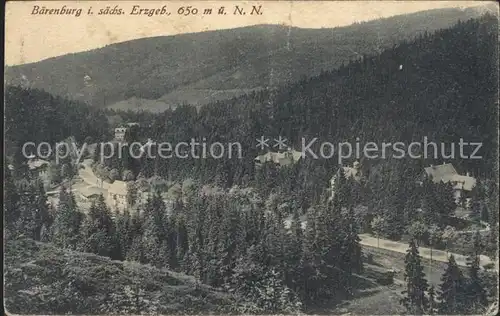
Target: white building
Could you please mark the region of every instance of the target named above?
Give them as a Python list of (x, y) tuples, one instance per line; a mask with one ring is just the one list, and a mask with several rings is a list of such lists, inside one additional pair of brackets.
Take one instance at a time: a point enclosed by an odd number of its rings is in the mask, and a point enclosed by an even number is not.
[(119, 141), (123, 141), (125, 140), (125, 136), (127, 129), (126, 127), (117, 127), (119, 128), (115, 128), (115, 140)]
[(458, 203), (463, 195), (467, 196), (470, 191), (475, 187), (476, 183), (476, 179), (468, 173), (465, 175), (460, 175), (451, 163), (444, 163), (441, 165), (432, 165), (429, 167), (425, 168), (425, 175), (431, 178), (434, 183), (451, 183), (453, 187), (455, 200)]
[(108, 192), (106, 201), (108, 205), (113, 210), (124, 210), (127, 206), (127, 183), (123, 181), (115, 181), (108, 186)]
[(259, 167), (263, 164), (267, 162), (273, 162), (280, 166), (284, 166), (291, 165), (299, 161), (302, 156), (302, 152), (296, 151), (289, 148), (284, 152), (268, 152), (265, 154), (257, 156), (254, 160), (257, 167)]

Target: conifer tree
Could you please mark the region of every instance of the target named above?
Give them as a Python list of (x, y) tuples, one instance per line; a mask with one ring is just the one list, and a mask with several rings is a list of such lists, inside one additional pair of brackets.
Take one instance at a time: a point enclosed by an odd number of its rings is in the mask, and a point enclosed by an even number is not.
[(137, 203), (138, 195), (138, 190), (136, 184), (133, 182), (128, 182), (127, 185), (127, 203), (129, 207), (133, 206)]
[(470, 254), (467, 258), (467, 268), (468, 276), (466, 292), (467, 300), (469, 308), (469, 312), (476, 313), (482, 312), (486, 308), (488, 303), (486, 291), (482, 283), (481, 279), (479, 275), (480, 269), (480, 254), (482, 249), (482, 245), (481, 238), (479, 232), (476, 232), (473, 239), (473, 248)]
[(302, 248), (302, 256), (300, 264), (301, 274), (299, 292), (304, 302), (306, 302), (314, 298), (316, 294), (316, 289), (317, 283), (315, 279), (317, 274), (315, 259), (315, 248), (317, 213), (316, 208), (312, 207), (307, 210), (307, 221)]
[(360, 239), (358, 235), (358, 228), (356, 224), (353, 207), (352, 206), (343, 214), (340, 227), (341, 231), (339, 233), (342, 235), (341, 242), (340, 262), (342, 269), (348, 273), (349, 279), (353, 273), (360, 273), (362, 270), (362, 253), (360, 243), (359, 245)]
[(338, 205), (349, 206), (351, 202), (350, 194), (352, 182), (350, 179), (347, 179), (343, 168), (341, 166), (338, 170), (336, 176), (336, 180), (334, 189), (335, 193), (334, 197), (335, 201)]
[(341, 208), (339, 204), (341, 200), (335, 200), (319, 206), (315, 219), (315, 226), (316, 234), (313, 246), (313, 264), (316, 270), (316, 276), (314, 280), (315, 286), (315, 295), (319, 296), (330, 295), (336, 295), (340, 293), (345, 293), (348, 287), (350, 277), (349, 272), (344, 270), (341, 261), (341, 255), (349, 253), (342, 250), (344, 234), (340, 233), (344, 230), (340, 226), (342, 221), (340, 212)]
[(219, 237), (221, 234), (222, 207), (220, 199), (213, 199), (209, 205), (208, 209), (208, 221), (209, 225), (208, 230), (208, 234), (206, 244), (206, 250), (205, 254), (206, 260), (206, 273), (205, 278), (207, 283), (214, 286), (219, 286), (221, 283), (221, 278), (219, 264)]
[(184, 206), (182, 200), (178, 199), (174, 204), (171, 217), (171, 226), (174, 230), (175, 238), (175, 257), (178, 265), (181, 265), (184, 256), (188, 250), (188, 235), (184, 211)]
[(18, 205), (20, 213), (16, 221), (17, 231), (23, 234), (27, 237), (37, 240), (40, 240), (42, 227), (45, 225), (47, 228), (51, 223), (50, 215), (48, 211), (48, 206), (46, 194), (41, 181), (36, 181), (34, 182), (30, 182), (21, 192), (20, 200)]
[(19, 207), (20, 197), (18, 191), (14, 182), (14, 179), (9, 169), (4, 167), (5, 172), (4, 185), (4, 210), (5, 228), (11, 233), (16, 233), (15, 226), (16, 221), (20, 216), (20, 212)]
[(440, 314), (457, 314), (466, 312), (467, 307), (466, 296), (466, 283), (462, 273), (456, 263), (454, 256), (450, 255), (447, 267), (442, 276), (439, 295), (439, 301), (440, 301), (438, 309)]
[(439, 203), (438, 190), (439, 186), (433, 183), (431, 179), (425, 178), (422, 185), (422, 207), (424, 220), (428, 225), (439, 222), (440, 218), (439, 217)]
[(218, 257), (222, 280), (226, 283), (229, 281), (237, 258), (241, 252), (244, 244), (243, 239), (243, 230), (241, 224), (241, 218), (239, 210), (236, 207), (228, 205), (222, 216), (221, 230), (219, 240), (218, 250), (219, 252)]
[(436, 296), (434, 285), (431, 285), (428, 291), (429, 305), (428, 310), (428, 314), (431, 315), (435, 314), (436, 310), (436, 301), (435, 294)]
[(439, 184), (440, 188), (439, 193), (440, 202), (438, 210), (440, 213), (441, 218), (439, 223), (442, 223), (444, 218), (448, 217), (453, 215), (457, 206), (454, 196), (454, 190), (452, 184), (449, 182), (445, 184)]
[(126, 256), (126, 260), (130, 261), (134, 261), (142, 263), (146, 263), (145, 255), (145, 251), (143, 247), (142, 239), (142, 235), (138, 235), (133, 238), (133, 239), (129, 249), (127, 251)]
[(66, 192), (65, 188), (61, 186), (61, 190), (59, 194), (59, 203), (54, 221), (53, 236), (53, 241), (57, 246), (65, 248), (76, 249), (77, 246), (80, 240), (80, 228), (83, 217), (79, 210), (78, 210), (74, 196), (72, 192)]
[(299, 287), (301, 278), (300, 263), (302, 255), (302, 242), (304, 235), (302, 228), (302, 224), (300, 219), (299, 212), (298, 208), (295, 208), (293, 214), (291, 221), (290, 226), (289, 232), (287, 240), (286, 255), (287, 260), (286, 261), (286, 275), (285, 279), (287, 284), (293, 289), (297, 289)]
[(271, 266), (275, 267), (281, 271), (283, 271), (284, 267), (286, 253), (285, 252), (286, 242), (285, 240), (286, 232), (283, 218), (282, 209), (278, 207), (274, 207), (273, 209), (266, 212), (266, 230), (264, 233), (264, 244), (265, 248), (268, 252), (268, 260), (267, 264)]
[(155, 266), (163, 266), (168, 265), (170, 259), (163, 256), (161, 256), (166, 254), (165, 252), (161, 253), (163, 242), (166, 242), (167, 236), (167, 223), (166, 208), (158, 191), (146, 202), (145, 211), (144, 231), (142, 237), (142, 244), (144, 248), (144, 252), (145, 260)]
[(411, 240), (409, 244), (409, 248), (405, 257), (405, 272), (404, 276), (406, 283), (406, 290), (402, 292), (404, 296), (401, 302), (410, 314), (419, 315), (423, 314), (427, 310), (429, 302), (425, 294), (428, 288), (428, 284), (424, 272), (417, 246), (414, 240)]
[(31, 184), (24, 188), (19, 192), (21, 193), (19, 206), (19, 210), (20, 214), (16, 221), (16, 229), (18, 233), (28, 238), (36, 239), (36, 232), (37, 226), (41, 225), (41, 219), (40, 215), (37, 211), (35, 204), (36, 193), (35, 193)]
[(486, 192), (482, 182), (478, 177), (476, 180), (476, 185), (472, 188), (471, 197), (471, 202), (470, 206), (471, 216), (474, 220), (478, 221), (481, 219), (484, 200), (486, 196)]
[(133, 239), (132, 224), (132, 219), (129, 210), (125, 209), (122, 214), (121, 212), (116, 213), (115, 221), (116, 231), (115, 238), (119, 253), (119, 257), (123, 260), (127, 257), (127, 252), (131, 244)]
[(83, 251), (97, 254), (103, 256), (109, 256), (114, 258), (112, 259), (118, 259), (117, 248), (118, 244), (116, 242), (115, 227), (108, 207), (105, 202), (103, 195), (101, 194), (96, 202), (93, 202), (90, 207), (87, 216), (84, 218), (81, 230), (82, 242), (80, 247)]

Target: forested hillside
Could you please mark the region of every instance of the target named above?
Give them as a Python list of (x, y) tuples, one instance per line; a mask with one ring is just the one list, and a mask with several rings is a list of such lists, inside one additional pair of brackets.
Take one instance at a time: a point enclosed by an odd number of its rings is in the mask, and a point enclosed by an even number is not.
[[(425, 165), (452, 161), (461, 173), (467, 172), (493, 178), (495, 173), (498, 141), (496, 133), (498, 97), (496, 93), (497, 71), (494, 67), (498, 54), (495, 42), (497, 36), (497, 18), (488, 15), (480, 19), (460, 23), (453, 28), (422, 36), (411, 42), (404, 42), (378, 55), (366, 56), (337, 69), (297, 83), (282, 89), (257, 92), (227, 101), (210, 104), (199, 111), (187, 106), (159, 114), (120, 114), (126, 119), (140, 121), (145, 128), (142, 132), (145, 137), (175, 143), (204, 135), (208, 143), (216, 141), (226, 142), (237, 141), (242, 144), (244, 156), (242, 160), (159, 159), (157, 170), (159, 174), (174, 178), (195, 175), (208, 179), (224, 176), (223, 183), (239, 183), (245, 174), (253, 175), (253, 159), (258, 153), (254, 141), (263, 135), (271, 137), (284, 136), (299, 150), (302, 136), (308, 139), (317, 137), (322, 141), (338, 142), (349, 141), (354, 144), (358, 137), (362, 145), (367, 142), (423, 142), (424, 137), (439, 144), (444, 142), (448, 156), (452, 141), (457, 147), (461, 138), (467, 142), (483, 142), (479, 154), (483, 159), (461, 159), (456, 148), (455, 158), (442, 158), (440, 147), (436, 159), (409, 159), (419, 173)], [(326, 173), (333, 172), (338, 163), (335, 155), (332, 159), (305, 159), (302, 166), (310, 172), (317, 167), (326, 168)], [(152, 164), (143, 163), (135, 173), (153, 174)], [(373, 163), (365, 158), (364, 164), (368, 166)], [(465, 153), (470, 155), (471, 148), (465, 148)], [(116, 167), (116, 162), (109, 167)]]
[(5, 90), (5, 147), (7, 156), (18, 155), (17, 159), (23, 159), (20, 157), (22, 146), (27, 142), (47, 142), (53, 144), (73, 135), (79, 143), (85, 141), (104, 141), (113, 134), (105, 114), (101, 111), (88, 106), (81, 102), (55, 97), (45, 92), (34, 89), (24, 89), (20, 87), (7, 86)]
[(151, 313), (172, 314), (224, 313), (239, 312), (246, 302), (238, 297), (199, 283), (193, 277), (167, 270), (130, 262), (117, 262), (105, 257), (57, 248), (51, 244), (36, 242), (29, 239), (22, 238), (17, 240), (10, 240), (6, 245), (5, 263), (7, 267), (4, 271), (6, 280), (4, 287), (6, 294), (4, 302), (8, 312), (19, 314), (81, 314), (108, 313), (131, 314)]
[(449, 27), (458, 21), (476, 17), (480, 14), (477, 9), (472, 8), (467, 10), (453, 9), (434, 10), (362, 23), (333, 29), (303, 29), (272, 25), (262, 25), (226, 30), (140, 39), (108, 46), (90, 51), (57, 57), (34, 63), (6, 68), (7, 84), (17, 85), (44, 90), (54, 95), (84, 101), (94, 106), (108, 106), (125, 109), (142, 109), (160, 111), (184, 102), (202, 104), (243, 94), (251, 90), (277, 86), (292, 83), (304, 76), (318, 75), (320, 71), (333, 69), (365, 54), (376, 54), (397, 44), (402, 40), (409, 40), (422, 33)]
[[(228, 160), (160, 159), (156, 168), (160, 175), (176, 178), (197, 174), (204, 179), (211, 179), (217, 174), (225, 184), (239, 183), (245, 174), (253, 176), (253, 159), (258, 152), (254, 141), (261, 136), (285, 136), (299, 147), (301, 137), (311, 138), (317, 135), (323, 142), (355, 141), (358, 136), (361, 143), (371, 141), (422, 142), (424, 136), (435, 142), (477, 141), (483, 143), (480, 153), (484, 159), (474, 160), (451, 159), (461, 171), (467, 171), (492, 177), (495, 172), (496, 143), (497, 105), (496, 85), (498, 72), (491, 65), (497, 62), (498, 52), (494, 44), (497, 36), (497, 18), (488, 15), (479, 19), (462, 22), (452, 28), (421, 36), (414, 41), (402, 43), (377, 55), (369, 55), (333, 70), (284, 88), (253, 92), (238, 98), (210, 104), (198, 111), (190, 106), (184, 106), (158, 114), (93, 110), (80, 104), (52, 97), (42, 92), (12, 87), (6, 89), (6, 140), (21, 143), (28, 140), (41, 141), (56, 141), (61, 137), (75, 136), (80, 142), (89, 136), (95, 140), (106, 138), (110, 132), (105, 116), (120, 116), (125, 121), (138, 121), (142, 126), (140, 134), (143, 138), (149, 137), (158, 142), (165, 141), (175, 143), (204, 135), (208, 143), (216, 141), (242, 143), (244, 158)], [(320, 166), (330, 169), (338, 163), (334, 156), (332, 159), (304, 163), (307, 167)], [(152, 163), (137, 164), (134, 173), (152, 174)], [(434, 162), (419, 160), (414, 162), (421, 166)]]

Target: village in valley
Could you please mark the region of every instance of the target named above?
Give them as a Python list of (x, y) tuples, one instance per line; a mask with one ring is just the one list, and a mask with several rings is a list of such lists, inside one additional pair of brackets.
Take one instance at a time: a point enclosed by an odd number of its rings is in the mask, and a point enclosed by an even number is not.
[[(146, 314), (165, 315), (298, 315), (494, 315), (498, 309), (498, 66), (494, 57), (498, 57), (498, 7), (440, 8), (327, 28), (288, 27), (278, 24), (248, 25), (244, 27), (134, 39), (86, 51), (6, 67), (4, 163), (4, 300), (8, 313), (34, 315)], [(325, 152), (336, 141), (367, 149), (367, 143), (402, 144), (409, 150), (402, 155), (392, 146), (381, 156), (370, 156), (364, 151), (344, 156), (342, 150)], [(459, 158), (451, 148), (464, 140), (481, 144), (480, 159)], [(434, 156), (427, 156), (426, 139), (434, 141)], [(157, 154), (168, 147), (168, 157)]]
[[(483, 247), (487, 247), (487, 240), (491, 238), (491, 217), (492, 211), (485, 198), (487, 188), (468, 172), (460, 175), (451, 162), (424, 167), (414, 181), (414, 188), (424, 195), (426, 187), (443, 187), (451, 203), (445, 224), (427, 221), (426, 216), (425, 203), (412, 209), (416, 214), (416, 220), (406, 227), (402, 238), (391, 238), (383, 231), (387, 229), (383, 216), (370, 213), (371, 204), (361, 202), (351, 205), (356, 223), (361, 228), (359, 232), (359, 243), (363, 252), (363, 260), (366, 276), (359, 275), (360, 278), (377, 283), (382, 287), (395, 286), (400, 287), (404, 285), (404, 255), (407, 251), (407, 239), (414, 238), (419, 245), (420, 256), (425, 263), (424, 271), (433, 287), (438, 287), (444, 267), (452, 254), (458, 267), (466, 268), (470, 263), (466, 254), (474, 243), (481, 243)], [(51, 209), (56, 209), (59, 203), (60, 190), (71, 191), (81, 211), (85, 212), (103, 201), (110, 212), (110, 217), (116, 219), (125, 214), (135, 213), (144, 215), (144, 211), (155, 197), (160, 199), (165, 207), (166, 214), (171, 215), (179, 203), (189, 203), (186, 192), (195, 188), (196, 184), (191, 178), (181, 182), (169, 181), (155, 172), (148, 179), (142, 175), (134, 177), (132, 171), (112, 169), (103, 165), (98, 153), (98, 144), (88, 144), (83, 161), (79, 162), (76, 152), (70, 153), (68, 163), (76, 171), (66, 178), (58, 176), (56, 182), (50, 173), (56, 162), (40, 159), (31, 159), (27, 163), (32, 177), (42, 179)], [(351, 193), (370, 186), (370, 170), (363, 167), (357, 159), (352, 164), (339, 167), (329, 172), (331, 176), (323, 190), (326, 200), (332, 203), (336, 200), (336, 194), (345, 194), (345, 185), (349, 183)], [(281, 169), (292, 168), (303, 159), (302, 153), (290, 148), (280, 151), (268, 151), (254, 157), (254, 168), (258, 172), (264, 168), (271, 168), (277, 172)], [(110, 143), (127, 148), (131, 126), (136, 136), (140, 128), (140, 123), (127, 123), (113, 129), (114, 137)], [(498, 270), (498, 260), (494, 260), (491, 255), (479, 254), (478, 259), (478, 267), (485, 271), (491, 271), (493, 276)], [(293, 229), (294, 221), (299, 220), (302, 229), (306, 230), (308, 219), (308, 211), (295, 219), (293, 213), (282, 219), (283, 227)], [(201, 190), (202, 194), (217, 196), (223, 192), (222, 188), (205, 185)], [(284, 202), (280, 207), (289, 207), (285, 200), (272, 195), (273, 203)], [(144, 151), (147, 146), (153, 146), (154, 142), (149, 137), (139, 149)], [(227, 192), (230, 193), (240, 189), (236, 186)], [(75, 142), (75, 138), (70, 138), (66, 141)], [(246, 190), (252, 190), (249, 186)]]

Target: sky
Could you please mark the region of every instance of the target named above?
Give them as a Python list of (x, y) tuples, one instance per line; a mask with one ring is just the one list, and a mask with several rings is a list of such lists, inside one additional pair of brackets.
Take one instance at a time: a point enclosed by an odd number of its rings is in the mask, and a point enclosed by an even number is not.
[[(493, 2), (470, 1), (303, 1), (146, 1), (9, 1), (6, 6), (5, 49), (5, 65), (14, 65), (34, 62), (53, 57), (98, 48), (106, 45), (145, 37), (164, 36), (246, 26), (260, 24), (282, 24), (305, 28), (328, 28), (397, 15), (440, 8), (481, 6)], [(82, 14), (78, 17), (66, 15), (32, 15), (34, 6), (45, 7), (49, 9), (65, 8), (82, 8)], [(165, 5), (171, 16), (144, 16), (130, 15), (134, 5), (138, 5), (142, 8), (158, 9)], [(261, 6), (262, 15), (233, 15), (235, 4), (250, 12), (253, 6)], [(97, 11), (108, 6), (112, 7), (118, 6), (126, 13), (122, 15), (98, 15)], [(177, 14), (179, 8), (188, 6), (199, 9), (197, 15), (181, 16)], [(217, 15), (218, 10), (223, 5), (227, 15)], [(204, 9), (212, 9), (212, 15), (201, 15)], [(87, 15), (89, 9), (93, 11), (93, 15)]]

